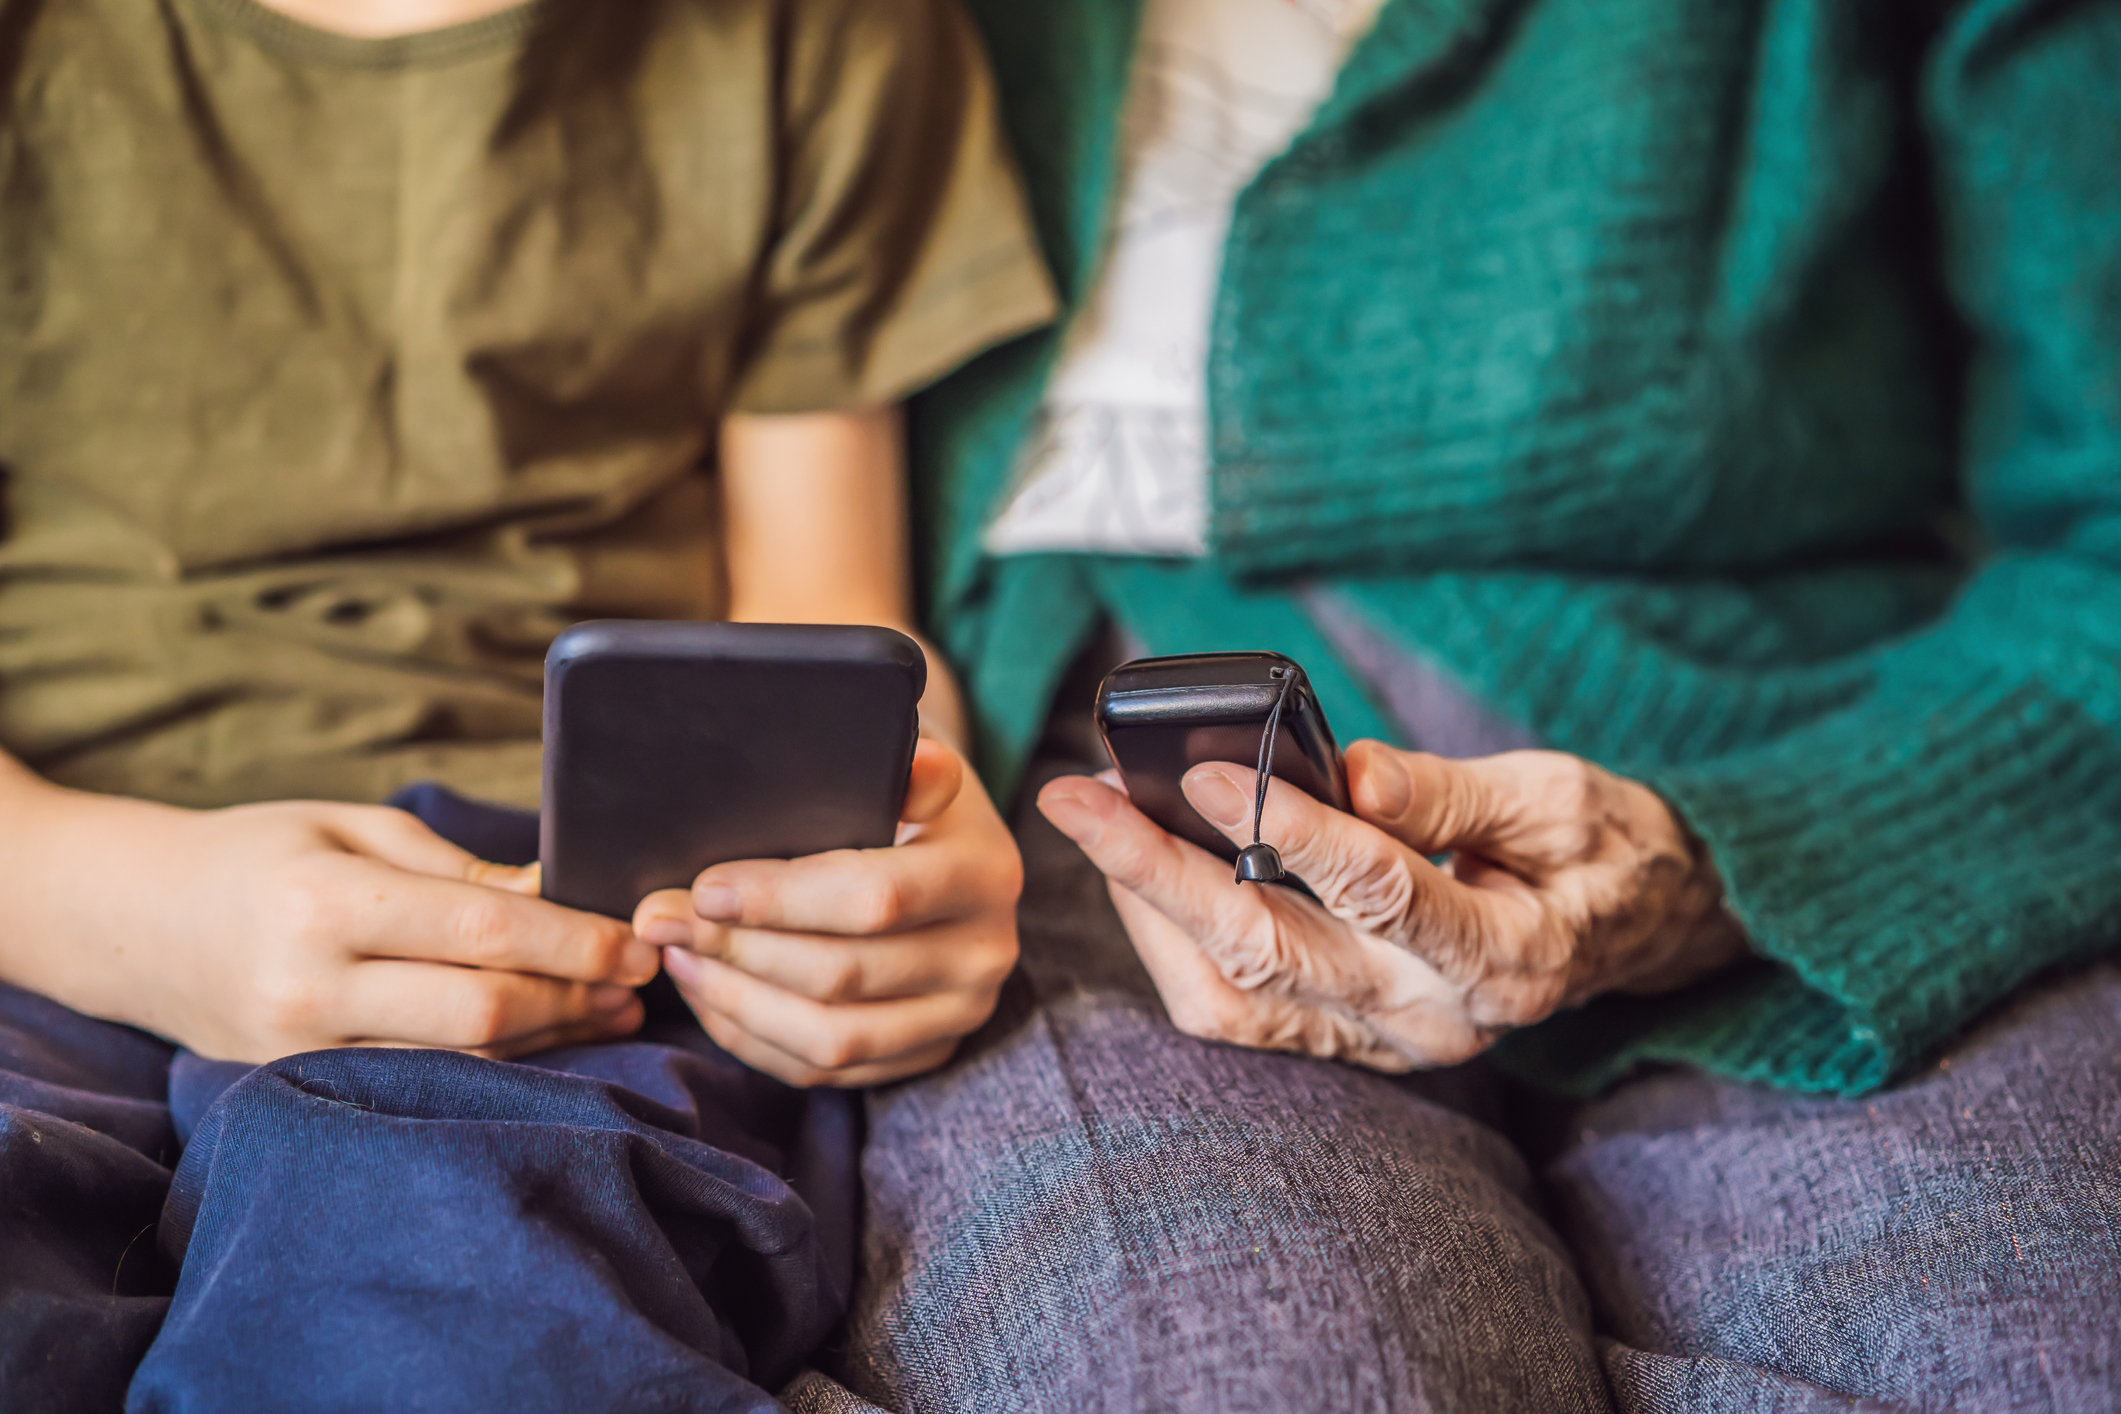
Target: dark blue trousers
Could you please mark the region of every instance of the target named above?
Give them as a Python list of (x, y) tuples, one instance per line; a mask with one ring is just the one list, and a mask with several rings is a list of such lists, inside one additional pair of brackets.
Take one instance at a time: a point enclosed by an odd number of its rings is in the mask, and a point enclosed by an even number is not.
[[(742, 1066), (715, 1047), (668, 990), (653, 996), (640, 1038), (498, 1063), (441, 1051), (347, 1049), (296, 1055), (259, 1068), (204, 1061), (137, 1030), (90, 1019), (34, 994), (0, 986), (0, 1404), (10, 1411), (524, 1410), (748, 1411), (776, 1408), (769, 1395), (839, 1323), (851, 1283), (859, 1102), (840, 1092), (797, 1092)], [(418, 787), (398, 802), (482, 857), (515, 863), (535, 857), (535, 819)]]

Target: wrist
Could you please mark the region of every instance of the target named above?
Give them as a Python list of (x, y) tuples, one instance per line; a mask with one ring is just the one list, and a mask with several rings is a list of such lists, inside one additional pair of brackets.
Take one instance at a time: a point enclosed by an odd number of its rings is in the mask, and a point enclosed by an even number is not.
[(84, 1013), (136, 1025), (146, 1024), (140, 1005), (154, 990), (145, 973), (159, 951), (150, 931), (160, 913), (159, 906), (129, 907), (154, 888), (142, 874), (169, 851), (153, 837), (161, 825), (188, 817), (192, 813), (152, 803), (88, 793), (53, 784), (13, 762), (0, 763), (0, 980), (40, 993)]
[(1750, 954), (1750, 945), (1741, 922), (1729, 906), (1723, 880), (1708, 844), (1690, 825), (1672, 802), (1652, 791), (1665, 810), (1691, 864), (1672, 911), (1673, 927), (1679, 936), (1676, 948), (1654, 974), (1628, 990), (1649, 992), (1668, 990), (1691, 983), (1738, 961)]

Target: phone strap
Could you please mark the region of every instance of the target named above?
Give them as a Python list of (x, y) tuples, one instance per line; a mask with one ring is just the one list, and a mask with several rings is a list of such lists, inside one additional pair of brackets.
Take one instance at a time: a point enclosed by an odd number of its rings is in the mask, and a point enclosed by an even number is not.
[(1274, 667), (1269, 673), (1280, 681), (1281, 689), (1275, 698), (1265, 725), (1258, 758), (1254, 819), (1254, 841), (1240, 852), (1236, 862), (1235, 878), (1237, 882), (1278, 883), (1287, 877), (1277, 850), (1261, 840), (1261, 827), (1265, 800), (1272, 769), (1279, 724), (1285, 702), (1294, 685), (1296, 674), (1293, 669)]

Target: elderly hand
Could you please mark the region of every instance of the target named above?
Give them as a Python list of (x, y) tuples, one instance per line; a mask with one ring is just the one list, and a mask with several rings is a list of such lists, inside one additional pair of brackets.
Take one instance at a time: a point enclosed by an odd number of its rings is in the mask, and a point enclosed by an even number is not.
[[(1105, 872), (1114, 903), (1177, 1026), (1202, 1038), (1345, 1059), (1390, 1072), (1465, 1061), (1506, 1032), (1608, 990), (1653, 991), (1678, 986), (1743, 955), (1744, 939), (1721, 905), (1721, 882), (1704, 852), (1655, 792), (1567, 754), (1531, 750), (1459, 762), (1362, 741), (1346, 753), (1353, 816), (1323, 805), (1280, 780), (1270, 782), (1261, 835), (1318, 895), (1233, 882), (1231, 865), (1153, 825), (1116, 789), (1117, 777), (1056, 779), (1040, 793), (1039, 808)], [(1212, 762), (1192, 769), (1182, 784), (1190, 802), (1237, 843), (1250, 843), (1256, 774), (1247, 767)]]
[(647, 896), (634, 915), (639, 936), (664, 947), (665, 968), (715, 1041), (738, 1058), (791, 1084), (856, 1086), (880, 1083), (938, 1066), (990, 1015), (1018, 952), (1015, 911), (1023, 867), (1010, 832), (961, 758), (940, 742), (923, 739), (916, 754), (897, 847), (835, 851), (794, 860), (756, 860), (717, 865), (700, 874), (691, 890), (666, 890)]

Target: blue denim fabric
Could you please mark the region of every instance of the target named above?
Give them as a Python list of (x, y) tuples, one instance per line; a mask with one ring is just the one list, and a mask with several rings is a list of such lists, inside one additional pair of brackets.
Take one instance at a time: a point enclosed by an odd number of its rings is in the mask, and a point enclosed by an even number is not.
[(133, 1371), (160, 1327), (176, 1278), (153, 1238), (179, 1148), (164, 1099), (172, 1047), (142, 1033), (92, 1020), (36, 995), (0, 985), (0, 1403), (13, 1414), (117, 1410)]
[[(130, 1029), (92, 1020), (29, 993), (0, 987), (0, 1392), (9, 1411), (430, 1409), (747, 1411), (777, 1408), (769, 1395), (838, 1321), (850, 1281), (858, 1112), (850, 1095), (793, 1091), (739, 1065), (663, 1004), (638, 1041), (557, 1051), (509, 1065), (443, 1052), (356, 1049), (309, 1053), (257, 1068), (203, 1061)], [(427, 789), (402, 802), (474, 851), (507, 861), (535, 855), (535, 821)]]

